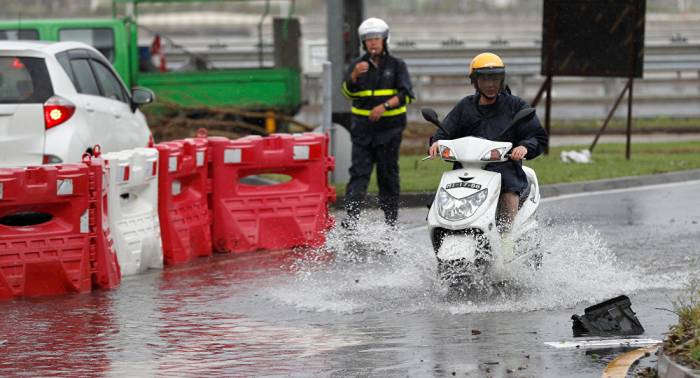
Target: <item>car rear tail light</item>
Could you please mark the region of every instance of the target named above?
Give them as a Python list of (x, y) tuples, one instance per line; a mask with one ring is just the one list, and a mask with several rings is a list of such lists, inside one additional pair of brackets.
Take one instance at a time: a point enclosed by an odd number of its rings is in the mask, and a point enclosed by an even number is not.
[(45, 127), (47, 130), (63, 123), (69, 119), (75, 113), (75, 105), (71, 102), (64, 98), (59, 96), (53, 96), (45, 102), (43, 107), (44, 109)]

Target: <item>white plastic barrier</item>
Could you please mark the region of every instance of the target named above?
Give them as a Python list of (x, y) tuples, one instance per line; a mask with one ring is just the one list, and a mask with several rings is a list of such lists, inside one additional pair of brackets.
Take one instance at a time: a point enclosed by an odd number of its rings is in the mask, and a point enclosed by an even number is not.
[(122, 276), (131, 275), (143, 272), (150, 268), (163, 268), (163, 258), (158, 211), (158, 150), (151, 148), (138, 148), (118, 152), (114, 152), (102, 155), (103, 159), (107, 161), (109, 166), (108, 209), (109, 224), (114, 241)]

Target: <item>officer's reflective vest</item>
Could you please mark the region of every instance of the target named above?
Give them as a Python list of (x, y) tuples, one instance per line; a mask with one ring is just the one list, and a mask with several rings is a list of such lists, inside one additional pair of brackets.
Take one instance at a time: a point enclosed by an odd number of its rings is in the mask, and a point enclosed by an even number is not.
[[(399, 96), (399, 104), (392, 108), (387, 109), (381, 117), (391, 117), (406, 113), (406, 106), (415, 98), (412, 92), (411, 83), (405, 63), (400, 59), (388, 54), (383, 55), (379, 65), (374, 65), (370, 60), (369, 53), (351, 62), (346, 74), (346, 78), (342, 84), (342, 91), (345, 96), (353, 101), (351, 110), (352, 114), (366, 117), (370, 115), (373, 108), (384, 103), (394, 96)], [(355, 66), (362, 61), (369, 62), (370, 66), (369, 70), (358, 77), (354, 84), (351, 79), (351, 73)]]

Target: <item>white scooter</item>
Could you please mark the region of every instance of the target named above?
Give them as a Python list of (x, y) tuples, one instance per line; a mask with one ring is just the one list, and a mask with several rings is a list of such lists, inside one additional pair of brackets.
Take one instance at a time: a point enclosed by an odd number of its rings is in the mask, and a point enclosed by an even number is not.
[[(464, 137), (459, 139), (438, 141), (439, 155), (442, 160), (450, 163), (459, 162), (464, 168), (447, 171), (443, 174), (427, 218), (430, 237), (438, 262), (438, 273), (441, 279), (452, 286), (478, 284), (499, 256), (502, 263), (510, 264), (520, 260), (536, 267), (541, 257), (531, 243), (522, 242), (537, 225), (534, 215), (541, 199), (536, 173), (531, 168), (523, 166), (529, 185), (521, 197), (519, 210), (507, 235), (499, 235), (496, 223), (496, 212), (501, 186), (501, 173), (484, 170), (485, 164), (508, 161), (511, 142), (499, 142), (476, 137)], [(434, 109), (422, 109), (423, 118), (449, 134), (441, 125)], [(535, 109), (527, 108), (517, 113), (512, 122), (511, 126), (534, 116)], [(531, 244), (526, 249), (514, 248), (513, 243)]]

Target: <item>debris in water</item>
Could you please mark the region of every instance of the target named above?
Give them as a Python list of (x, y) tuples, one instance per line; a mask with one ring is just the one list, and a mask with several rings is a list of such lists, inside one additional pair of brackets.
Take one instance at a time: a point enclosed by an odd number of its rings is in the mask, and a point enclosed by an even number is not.
[(581, 336), (598, 335), (636, 335), (644, 333), (644, 329), (631, 307), (631, 302), (628, 297), (624, 295), (619, 296), (591, 306), (585, 309), (585, 314), (581, 316), (577, 315), (572, 315), (573, 324), (572, 328), (575, 337)]

